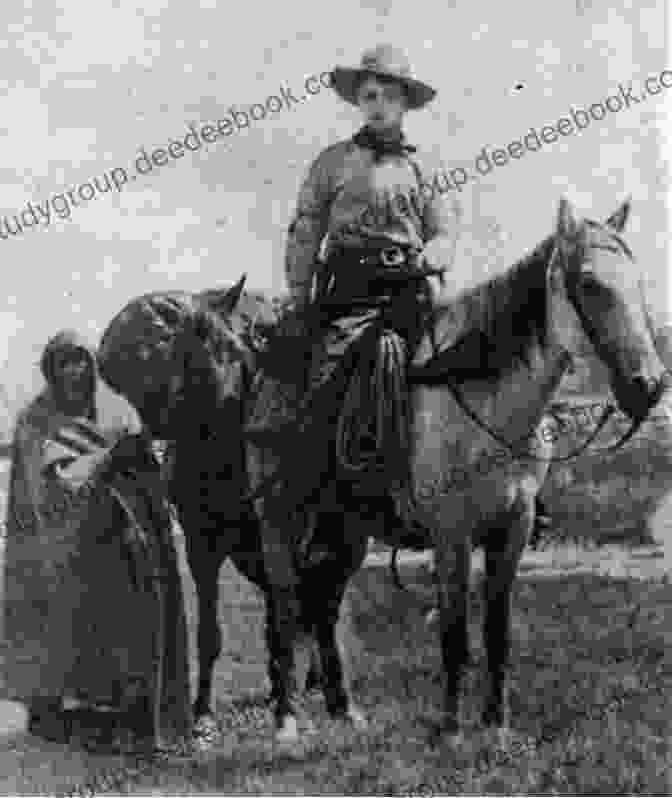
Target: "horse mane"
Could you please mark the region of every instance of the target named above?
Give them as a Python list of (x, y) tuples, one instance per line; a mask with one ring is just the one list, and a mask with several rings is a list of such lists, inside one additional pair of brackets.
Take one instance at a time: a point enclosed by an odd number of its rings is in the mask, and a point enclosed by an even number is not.
[[(473, 376), (496, 378), (506, 375), (522, 364), (529, 365), (531, 350), (536, 346), (545, 344), (547, 323), (546, 292), (547, 268), (555, 243), (555, 236), (551, 235), (503, 272), (449, 301), (439, 309), (436, 315), (437, 341), (441, 340), (442, 319), (453, 333), (446, 345), (452, 350), (450, 357), (456, 372), (467, 371)], [(456, 340), (454, 334), (456, 321), (461, 332)]]

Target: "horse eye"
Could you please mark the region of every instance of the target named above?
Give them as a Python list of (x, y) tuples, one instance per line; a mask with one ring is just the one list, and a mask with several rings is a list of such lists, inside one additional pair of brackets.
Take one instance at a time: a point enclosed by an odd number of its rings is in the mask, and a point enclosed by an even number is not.
[(580, 280), (581, 289), (588, 292), (595, 293), (599, 292), (601, 287), (594, 272), (590, 271), (583, 271)]

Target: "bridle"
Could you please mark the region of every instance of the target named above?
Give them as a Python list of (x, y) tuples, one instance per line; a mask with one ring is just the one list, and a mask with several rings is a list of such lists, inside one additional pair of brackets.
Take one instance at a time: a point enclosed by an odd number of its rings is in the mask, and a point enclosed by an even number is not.
[[(541, 457), (529, 451), (520, 453), (516, 451), (517, 447), (523, 445), (527, 446), (537, 428), (533, 428), (515, 441), (508, 441), (499, 433), (490, 427), (467, 403), (458, 383), (448, 379), (445, 383), (451, 392), (461, 410), (480, 428), (512, 455), (514, 459), (528, 459), (538, 462), (553, 463), (570, 461), (580, 456), (594, 442), (609, 420), (619, 410), (611, 400), (607, 403), (590, 436), (571, 453), (560, 457)], [(596, 454), (612, 453), (622, 448), (637, 432), (650, 413), (651, 408), (655, 406), (666, 388), (672, 385), (672, 378), (666, 370), (659, 380), (647, 413), (642, 417), (631, 421), (631, 425), (616, 443), (596, 450)], [(574, 285), (568, 292), (571, 303), (591, 341), (597, 336), (594, 326), (582, 307)], [(563, 258), (563, 250), (557, 237), (546, 270), (550, 271), (557, 258)], [(568, 273), (566, 255), (563, 265), (564, 273)], [(563, 351), (569, 362), (572, 355), (564, 348)]]

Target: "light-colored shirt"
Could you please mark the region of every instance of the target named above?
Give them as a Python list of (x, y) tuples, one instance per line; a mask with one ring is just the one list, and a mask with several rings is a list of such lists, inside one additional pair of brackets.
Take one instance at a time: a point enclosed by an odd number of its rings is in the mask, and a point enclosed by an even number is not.
[(357, 246), (372, 238), (389, 240), (390, 244), (409, 243), (421, 250), (428, 242), (441, 239), (439, 264), (448, 267), (456, 246), (461, 210), (456, 191), (439, 160), (417, 152), (400, 155), (385, 155), (377, 160), (371, 149), (359, 147), (351, 138), (326, 148), (313, 162), (301, 187), (294, 217), (289, 227), (285, 263), (286, 278), (292, 298), (304, 302), (310, 294), (313, 278), (319, 266), (317, 257), (326, 235), (325, 255), (336, 245)]

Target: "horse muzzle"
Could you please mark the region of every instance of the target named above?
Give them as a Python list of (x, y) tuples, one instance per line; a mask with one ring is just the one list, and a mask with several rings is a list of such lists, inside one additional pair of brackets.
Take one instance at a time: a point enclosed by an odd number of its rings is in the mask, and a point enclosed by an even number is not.
[(639, 424), (645, 420), (652, 410), (659, 402), (665, 391), (672, 389), (672, 375), (665, 370), (660, 377), (656, 378), (637, 375), (630, 380), (620, 386), (616, 393), (617, 400), (622, 409), (634, 423)]

